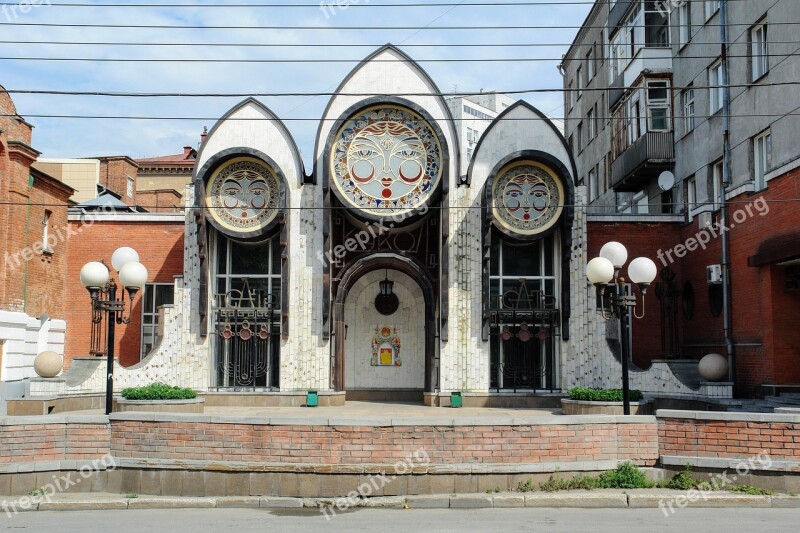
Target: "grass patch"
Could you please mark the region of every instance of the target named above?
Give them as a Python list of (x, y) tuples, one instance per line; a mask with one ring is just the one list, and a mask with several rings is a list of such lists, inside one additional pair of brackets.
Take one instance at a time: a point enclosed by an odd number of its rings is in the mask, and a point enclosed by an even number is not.
[[(609, 389), (591, 388), (577, 387), (569, 390), (569, 400), (609, 402), (623, 402), (623, 391), (620, 389)], [(643, 397), (642, 392), (638, 390), (630, 390), (630, 400), (634, 402), (642, 401)]]
[(775, 492), (766, 489), (762, 489), (751, 485), (731, 485), (726, 487), (725, 486), (725, 490), (732, 492), (750, 495), (771, 495)]
[(163, 383), (155, 383), (147, 386), (126, 388), (121, 391), (122, 397), (128, 400), (180, 400), (193, 399), (197, 397), (197, 392), (189, 388), (185, 388), (167, 385)]

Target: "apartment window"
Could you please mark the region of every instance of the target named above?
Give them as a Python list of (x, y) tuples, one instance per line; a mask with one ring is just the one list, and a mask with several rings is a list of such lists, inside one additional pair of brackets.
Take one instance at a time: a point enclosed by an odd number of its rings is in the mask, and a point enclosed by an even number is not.
[(54, 251), (50, 248), (48, 240), (49, 240), (50, 222), (52, 212), (48, 210), (45, 210), (42, 222), (42, 249), (43, 253), (51, 253)]
[(600, 121), (601, 127), (604, 131), (607, 120), (607, 113), (608, 111), (605, 102), (605, 93), (601, 93), (600, 98), (600, 103), (598, 108), (598, 112), (597, 119)]
[(713, 164), (711, 174), (711, 193), (712, 197), (710, 203), (714, 204), (717, 209), (719, 206), (720, 195), (723, 189), (723, 161), (721, 160)]
[(697, 205), (697, 192), (696, 179), (694, 175), (686, 178), (686, 192), (687, 210), (690, 211), (694, 209)]
[(129, 176), (128, 178), (127, 176), (127, 196), (131, 198), (134, 196), (134, 190), (135, 182), (133, 178)]
[(636, 212), (639, 214), (649, 214), (649, 199), (646, 191), (640, 191), (634, 195), (631, 201), (631, 204), (636, 206)]
[(648, 110), (649, 120), (648, 131), (667, 131), (671, 129), (670, 125), (669, 108), (669, 81), (647, 81)]
[(478, 142), (480, 138), (480, 134), (479, 130), (475, 129), (473, 131), (473, 139), (474, 143), (476, 143)]
[(587, 114), (588, 134), (588, 141), (590, 142), (595, 138), (596, 134), (596, 123), (595, 118), (596, 118), (594, 109), (590, 109)]
[(709, 107), (710, 115), (720, 110), (723, 105), (724, 84), (723, 67), (721, 61), (716, 61), (709, 69)]
[(577, 146), (576, 147), (578, 152), (582, 151), (583, 143), (583, 126), (582, 122), (579, 122), (576, 133), (576, 142)]
[(473, 148), (468, 148), (466, 154), (467, 160), (469, 161), (472, 159), (473, 155)]
[(567, 93), (566, 97), (567, 97), (568, 107), (569, 111), (573, 109), (575, 97), (574, 99), (574, 85), (573, 81), (570, 81), (568, 85)]
[(768, 55), (767, 27), (766, 23), (760, 23), (750, 29), (751, 58), (752, 80), (756, 81), (767, 73), (769, 69)]
[(695, 128), (695, 102), (694, 89), (690, 86), (681, 93), (684, 122), (684, 130), (686, 134)]
[(688, 43), (691, 37), (691, 23), (690, 2), (685, 2), (678, 7), (679, 42), (680, 46), (683, 46)]
[(720, 6), (720, 0), (705, 0), (705, 19), (708, 20), (719, 10)]
[(589, 170), (587, 179), (587, 183), (589, 190), (589, 202), (593, 201), (597, 198), (598, 194), (597, 185), (597, 177), (596, 170), (593, 168)]
[(158, 308), (164, 305), (172, 305), (174, 302), (174, 288), (173, 284), (160, 284), (154, 283), (145, 285), (143, 297), (142, 314), (141, 347), (141, 358), (146, 357), (154, 347), (157, 338), (158, 322)]
[(578, 100), (582, 96), (583, 84), (583, 75), (582, 68), (578, 67), (576, 76), (577, 98)]
[(468, 143), (473, 143), (473, 131), (471, 128), (467, 128), (466, 131), (466, 138)]
[(593, 79), (595, 75), (594, 50), (594, 44), (589, 51), (586, 57), (586, 61), (587, 83)]
[(771, 165), (771, 132), (768, 130), (756, 136), (753, 140), (753, 147), (754, 177), (755, 185), (757, 190), (763, 189), (766, 185), (765, 179), (765, 175), (768, 171)]

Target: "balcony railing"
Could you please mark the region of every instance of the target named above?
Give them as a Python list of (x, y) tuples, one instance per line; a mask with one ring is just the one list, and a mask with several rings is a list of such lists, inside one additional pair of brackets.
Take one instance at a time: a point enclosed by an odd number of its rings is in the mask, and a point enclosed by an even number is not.
[(672, 131), (646, 132), (616, 158), (612, 164), (612, 185), (615, 190), (622, 191), (637, 188), (655, 176), (656, 172), (670, 166), (674, 163), (674, 144)]

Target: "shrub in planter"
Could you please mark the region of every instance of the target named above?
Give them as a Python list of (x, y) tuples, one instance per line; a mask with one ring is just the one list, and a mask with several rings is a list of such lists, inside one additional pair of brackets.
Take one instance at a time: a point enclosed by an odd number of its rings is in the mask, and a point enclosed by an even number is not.
[[(576, 387), (569, 391), (569, 400), (604, 402), (623, 402), (623, 391), (620, 389), (611, 389), (589, 388)], [(641, 391), (637, 390), (630, 390), (630, 400), (637, 403), (643, 399), (643, 395)]]
[(155, 383), (147, 386), (126, 388), (122, 390), (121, 395), (127, 400), (138, 400), (142, 401), (155, 400), (182, 400), (193, 399), (197, 397), (197, 393), (193, 389), (167, 385), (163, 383)]

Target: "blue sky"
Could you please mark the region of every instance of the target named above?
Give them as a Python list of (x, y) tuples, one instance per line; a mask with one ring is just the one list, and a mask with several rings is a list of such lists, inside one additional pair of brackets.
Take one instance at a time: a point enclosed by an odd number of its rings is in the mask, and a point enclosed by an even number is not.
[[(562, 87), (556, 65), (576, 33), (576, 29), (443, 31), (439, 30), (330, 30), (326, 31), (173, 29), (69, 28), (1, 25), (0, 32), (0, 47), (1, 57), (35, 57), (278, 59), (346, 59), (346, 63), (139, 63), (24, 61), (1, 60), (0, 82), (6, 89), (87, 91), (252, 93), (265, 92), (331, 92), (360, 60), (381, 44), (391, 42), (415, 59), (478, 58), (546, 58), (550, 61), (478, 63), (421, 62), (442, 91), (509, 90)], [(580, 26), (591, 6), (587, 5), (384, 7), (372, 7), (385, 0), (325, 13), (318, 7), (207, 7), (203, 3), (236, 3), (220, 1), (195, 2), (190, 8), (118, 7), (63, 8), (43, 1), (26, 12), (0, 11), (0, 23), (89, 23), (151, 25), (247, 25), (340, 27), (345, 26), (472, 26), (479, 25)], [(153, 99), (13, 94), (19, 112), (35, 125), (33, 145), (47, 157), (81, 157), (107, 155), (146, 157), (178, 153), (184, 145), (196, 145), (204, 125), (211, 127), (214, 120), (194, 121), (85, 120), (32, 118), (38, 114), (219, 117), (242, 98), (165, 98)], [(309, 165), (317, 124), (329, 97), (260, 97), (288, 125)], [(81, 42), (309, 44), (314, 46), (291, 48), (154, 47), (34, 45), (15, 42), (40, 40)], [(522, 96), (547, 114), (563, 116), (561, 93), (546, 93)], [(456, 47), (462, 43), (481, 44), (533, 43), (547, 46), (523, 47)], [(356, 49), (325, 46), (336, 43), (365, 45)], [(446, 45), (439, 47), (408, 45)]]

